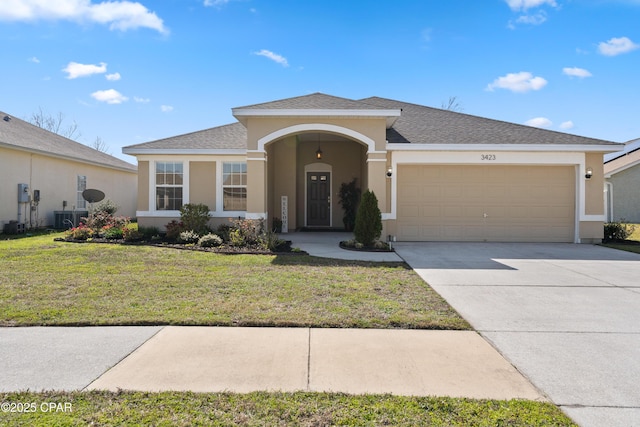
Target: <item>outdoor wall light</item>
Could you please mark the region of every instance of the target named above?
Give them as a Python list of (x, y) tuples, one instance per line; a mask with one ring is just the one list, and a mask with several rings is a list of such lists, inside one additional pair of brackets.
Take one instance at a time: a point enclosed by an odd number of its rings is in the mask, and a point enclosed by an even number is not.
[(386, 175), (389, 179), (392, 175), (393, 171), (391, 167), (390, 166), (387, 170)]
[(316, 159), (320, 160), (321, 158), (322, 160), (323, 153), (319, 146), (318, 149), (315, 154), (316, 154)]
[(586, 171), (585, 177), (586, 179), (590, 179), (593, 175), (593, 169), (590, 167), (588, 167)]

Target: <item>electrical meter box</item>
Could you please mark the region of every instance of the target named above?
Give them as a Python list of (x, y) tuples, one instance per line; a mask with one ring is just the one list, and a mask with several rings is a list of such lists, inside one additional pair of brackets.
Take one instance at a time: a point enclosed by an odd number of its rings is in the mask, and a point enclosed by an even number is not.
[(28, 203), (29, 201), (29, 189), (28, 184), (24, 184), (20, 183), (22, 184), (18, 184), (18, 203)]

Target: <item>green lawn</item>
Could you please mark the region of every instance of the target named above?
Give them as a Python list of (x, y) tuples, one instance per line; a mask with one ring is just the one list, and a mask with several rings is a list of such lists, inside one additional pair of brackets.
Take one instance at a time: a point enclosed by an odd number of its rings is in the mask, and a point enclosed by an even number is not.
[[(163, 426), (367, 426), (499, 426), (521, 427), (577, 426), (553, 404), (518, 400), (503, 401), (461, 399), (437, 397), (404, 397), (385, 395), (352, 396), (343, 394), (313, 393), (264, 393), (235, 394), (227, 393), (206, 394), (169, 392), (160, 393), (118, 392), (65, 392), (0, 394), (0, 402), (35, 403), (36, 413), (14, 413), (0, 412), (0, 425), (39, 427), (95, 425), (99, 426), (146, 425)], [(47, 403), (61, 404), (58, 412), (49, 412)], [(65, 402), (72, 412), (63, 412)], [(43, 402), (47, 413), (40, 410)]]
[(602, 246), (636, 253), (640, 253), (640, 224), (629, 224), (634, 227), (633, 233), (628, 237), (626, 242), (611, 242), (603, 243)]
[(89, 243), (53, 242), (59, 234), (0, 241), (0, 326), (31, 325), (141, 325), (150, 324), (392, 328), (469, 329), (469, 325), (447, 303), (404, 264), (342, 261), (299, 255), (227, 255), (156, 247)]

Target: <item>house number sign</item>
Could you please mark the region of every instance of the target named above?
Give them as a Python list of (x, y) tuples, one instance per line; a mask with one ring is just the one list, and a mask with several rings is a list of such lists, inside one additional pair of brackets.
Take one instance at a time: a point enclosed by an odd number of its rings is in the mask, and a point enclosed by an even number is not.
[(484, 161), (495, 161), (496, 159), (496, 155), (494, 154), (481, 154), (481, 160)]

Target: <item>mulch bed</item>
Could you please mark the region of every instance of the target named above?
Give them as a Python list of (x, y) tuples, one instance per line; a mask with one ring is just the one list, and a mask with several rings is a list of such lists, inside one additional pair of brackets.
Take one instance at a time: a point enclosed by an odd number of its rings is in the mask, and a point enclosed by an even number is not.
[(56, 238), (55, 241), (75, 243), (115, 244), (137, 246), (148, 246), (205, 252), (225, 254), (241, 254), (278, 255), (308, 255), (307, 252), (298, 250), (292, 251), (292, 241), (286, 241), (274, 251), (266, 250), (256, 245), (255, 246), (249, 245), (240, 247), (228, 245), (223, 245), (216, 247), (203, 247), (191, 244), (181, 244), (172, 242), (152, 241), (140, 240), (142, 241), (126, 241), (122, 239), (116, 239), (94, 238), (90, 240), (79, 240), (60, 238)]

